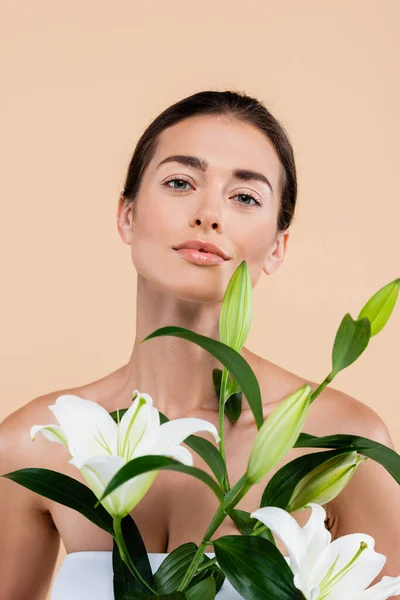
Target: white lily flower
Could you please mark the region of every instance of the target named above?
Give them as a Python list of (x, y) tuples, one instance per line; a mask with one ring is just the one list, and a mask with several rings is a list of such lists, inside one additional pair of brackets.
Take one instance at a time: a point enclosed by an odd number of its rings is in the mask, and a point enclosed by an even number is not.
[(314, 503), (308, 503), (313, 512), (303, 529), (291, 514), (279, 507), (263, 507), (252, 513), (251, 517), (258, 519), (273, 531), (284, 543), (289, 555), (286, 559), (294, 575), (294, 584), (303, 594), (307, 600), (384, 600), (393, 595), (400, 595), (400, 577), (384, 577), (369, 589), (365, 589), (381, 571), (386, 561), (386, 556), (374, 551), (375, 539), (367, 534), (360, 533), (345, 535), (331, 542), (331, 535), (324, 525), (326, 513), (323, 507)]
[[(187, 449), (180, 445), (187, 437), (200, 431), (209, 431), (218, 443), (220, 439), (216, 427), (208, 421), (197, 418), (182, 418), (172, 420), (160, 425), (159, 411), (153, 406), (153, 401), (150, 395), (134, 390), (132, 404), (117, 424), (107, 410), (97, 403), (74, 395), (60, 395), (54, 404), (48, 407), (57, 418), (59, 425), (36, 425), (31, 428), (31, 437), (33, 441), (39, 431), (48, 439), (66, 446), (72, 457), (68, 462), (79, 469), (88, 485), (99, 500), (113, 476), (129, 461), (142, 455), (164, 455), (175, 459), (188, 466), (193, 466), (193, 457)], [(113, 517), (125, 517), (137, 504), (146, 493), (156, 477), (158, 471), (152, 471), (132, 478), (106, 497), (101, 503)]]

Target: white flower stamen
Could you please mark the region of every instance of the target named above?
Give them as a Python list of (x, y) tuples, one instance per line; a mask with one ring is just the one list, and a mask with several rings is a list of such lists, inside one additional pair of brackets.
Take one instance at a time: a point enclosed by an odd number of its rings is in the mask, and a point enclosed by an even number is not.
[[(320, 595), (317, 600), (324, 600), (328, 595), (331, 591), (333, 586), (341, 579), (351, 570), (354, 568), (356, 560), (361, 554), (368, 546), (365, 542), (360, 542), (360, 547), (354, 556), (334, 577), (330, 578), (327, 573), (323, 580), (320, 584)], [(329, 571), (332, 572), (332, 568), (336, 563), (339, 557), (339, 554), (336, 559), (334, 564)]]

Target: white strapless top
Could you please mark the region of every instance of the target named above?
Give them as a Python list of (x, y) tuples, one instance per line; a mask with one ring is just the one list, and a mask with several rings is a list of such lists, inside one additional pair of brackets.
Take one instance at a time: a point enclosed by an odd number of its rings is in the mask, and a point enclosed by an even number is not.
[[(57, 572), (51, 592), (51, 600), (114, 600), (113, 585), (112, 551), (80, 551), (67, 554)], [(238, 600), (242, 598), (226, 578), (217, 596), (218, 600)], [(168, 553), (148, 553), (151, 568), (153, 573), (158, 569)], [(215, 557), (215, 553), (206, 553), (209, 558)]]

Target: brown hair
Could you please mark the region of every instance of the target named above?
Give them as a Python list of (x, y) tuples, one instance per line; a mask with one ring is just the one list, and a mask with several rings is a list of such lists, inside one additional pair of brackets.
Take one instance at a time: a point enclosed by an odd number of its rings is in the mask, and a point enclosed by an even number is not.
[(281, 175), (280, 179), (281, 203), (277, 224), (277, 232), (285, 231), (290, 225), (294, 217), (297, 194), (297, 177), (293, 149), (285, 129), (260, 101), (243, 93), (231, 91), (201, 91), (183, 99), (167, 108), (154, 119), (140, 137), (129, 165), (123, 192), (123, 196), (126, 202), (135, 200), (138, 194), (142, 178), (145, 170), (155, 154), (159, 137), (162, 131), (175, 124), (190, 117), (207, 114), (214, 115), (223, 115), (237, 119), (254, 126), (266, 135), (274, 147), (281, 162)]

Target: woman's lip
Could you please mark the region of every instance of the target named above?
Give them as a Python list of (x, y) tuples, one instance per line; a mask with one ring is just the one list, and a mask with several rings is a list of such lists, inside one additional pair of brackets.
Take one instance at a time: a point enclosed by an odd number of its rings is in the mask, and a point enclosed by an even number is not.
[(193, 249), (183, 248), (175, 251), (188, 260), (196, 264), (201, 265), (208, 265), (219, 264), (225, 262), (225, 259), (218, 255)]

